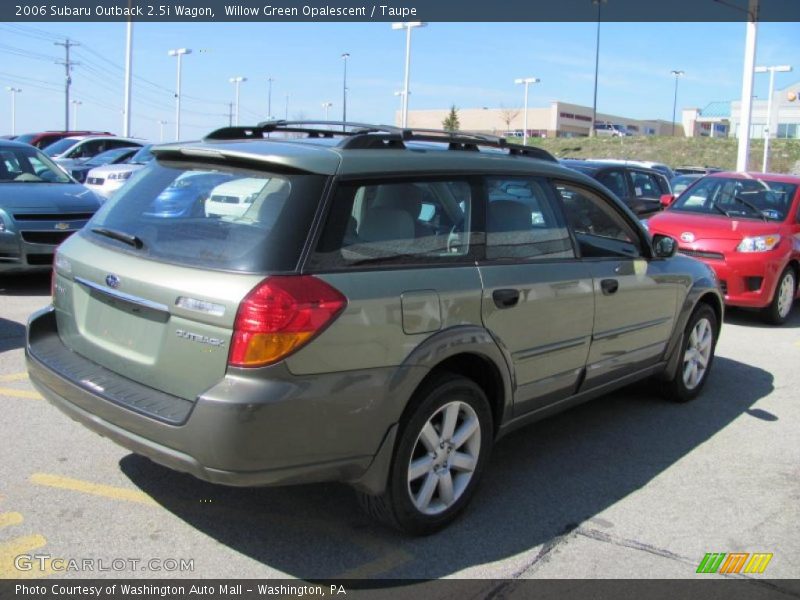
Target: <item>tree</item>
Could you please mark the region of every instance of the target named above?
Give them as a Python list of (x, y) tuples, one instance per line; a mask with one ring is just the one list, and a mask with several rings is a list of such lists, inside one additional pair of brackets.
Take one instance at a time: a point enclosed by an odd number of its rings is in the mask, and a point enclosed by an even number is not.
[(449, 131), (453, 132), (458, 131), (460, 127), (460, 123), (458, 115), (458, 110), (454, 104), (453, 104), (447, 117), (443, 120), (442, 125), (443, 129)]
[(511, 131), (511, 123), (517, 118), (520, 113), (520, 109), (506, 108), (501, 108), (500, 114), (502, 122), (506, 125), (505, 130), (506, 132)]

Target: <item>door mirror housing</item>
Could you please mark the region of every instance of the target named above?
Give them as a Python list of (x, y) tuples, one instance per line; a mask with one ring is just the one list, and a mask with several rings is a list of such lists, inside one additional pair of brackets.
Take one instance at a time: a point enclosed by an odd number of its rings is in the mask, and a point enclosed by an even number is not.
[(660, 196), (660, 203), (664, 209), (668, 207), (675, 201), (675, 196), (672, 194), (664, 194)]
[(659, 234), (654, 234), (652, 240), (653, 255), (657, 258), (665, 259), (673, 256), (677, 253), (678, 247), (677, 241), (671, 237)]

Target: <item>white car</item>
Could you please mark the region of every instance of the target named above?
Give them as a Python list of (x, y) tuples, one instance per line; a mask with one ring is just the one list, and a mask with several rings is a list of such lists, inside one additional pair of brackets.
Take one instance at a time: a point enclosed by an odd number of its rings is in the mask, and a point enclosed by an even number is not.
[(141, 169), (154, 158), (150, 151), (151, 145), (145, 145), (127, 163), (106, 165), (92, 169), (88, 173), (84, 185), (103, 199), (108, 199), (127, 182), (133, 173)]
[(248, 210), (267, 184), (269, 180), (262, 178), (240, 178), (220, 184), (212, 190), (205, 202), (205, 210), (206, 216), (221, 217), (241, 217)]
[(137, 146), (144, 146), (147, 142), (130, 138), (111, 136), (71, 136), (62, 139), (46, 147), (43, 152), (68, 171), (83, 161), (93, 157), (100, 153), (115, 148)]

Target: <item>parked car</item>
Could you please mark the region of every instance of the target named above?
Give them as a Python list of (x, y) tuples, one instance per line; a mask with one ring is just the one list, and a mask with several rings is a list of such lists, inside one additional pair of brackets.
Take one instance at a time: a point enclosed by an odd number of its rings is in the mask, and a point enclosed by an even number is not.
[(627, 159), (586, 159), (592, 162), (601, 162), (619, 164), (642, 167), (655, 170), (657, 171), (666, 177), (669, 182), (675, 175), (672, 169), (667, 164), (652, 161), (648, 161)]
[[(161, 464), (212, 482), (244, 486), (343, 480), (355, 486), (367, 512), (405, 531), (420, 534), (443, 528), (463, 510), (474, 493), (495, 442), (514, 428), (643, 378), (655, 377), (667, 397), (683, 403), (696, 397), (706, 383), (723, 314), (723, 302), (710, 266), (675, 253), (675, 239), (647, 235), (634, 214), (595, 180), (559, 165), (551, 155), (487, 136), (352, 125), (334, 131), (312, 123), (273, 123), (215, 131), (203, 141), (154, 147), (155, 161), (112, 198), (81, 232), (58, 249), (52, 306), (35, 313), (29, 321), (26, 350), (30, 379), (43, 396), (73, 418), (114, 441)], [(243, 217), (190, 216), (167, 219), (147, 216), (160, 192), (191, 173), (264, 181), (261, 191)], [(286, 132), (309, 137), (293, 139), (264, 136)], [(489, 145), (494, 152), (458, 150)]]
[(614, 124), (607, 122), (596, 122), (594, 126), (595, 135), (599, 137), (609, 136), (614, 137), (625, 137), (633, 135), (628, 131), (624, 125), (618, 124)]
[(240, 217), (253, 207), (254, 202), (269, 183), (269, 180), (262, 177), (256, 178), (236, 178), (219, 184), (211, 191), (205, 202), (205, 215), (223, 217), (221, 216)]
[(194, 217), (206, 215), (206, 201), (212, 191), (220, 184), (233, 179), (232, 174), (225, 172), (206, 172), (188, 171), (174, 180), (171, 184), (158, 194), (148, 209), (143, 214), (147, 216), (166, 218), (181, 217)]
[(112, 136), (70, 136), (62, 139), (46, 147), (43, 151), (57, 163), (67, 170), (79, 165), (84, 161), (110, 149), (125, 147), (141, 147), (145, 145), (144, 141)]
[(150, 150), (153, 145), (147, 145), (138, 149), (136, 153), (125, 164), (116, 164), (96, 167), (89, 171), (86, 177), (86, 186), (97, 194), (103, 199), (109, 198), (124, 185), (135, 172), (142, 169), (154, 158)]
[(29, 145), (12, 141), (0, 141), (0, 274), (46, 270), (51, 268), (55, 247), (81, 228), (100, 206), (94, 194), (68, 176), (40, 151)]
[(705, 175), (718, 172), (722, 172), (724, 170), (720, 167), (702, 166), (683, 166), (679, 167), (676, 167), (673, 169), (676, 175), (685, 175), (694, 174)]
[(686, 174), (684, 175), (678, 175), (671, 179), (670, 186), (672, 190), (672, 195), (679, 196), (685, 189), (704, 176), (703, 174)]
[(42, 149), (66, 137), (81, 136), (112, 136), (113, 134), (109, 132), (91, 131), (47, 131), (45, 132), (28, 133), (16, 137), (15, 141), (27, 143), (40, 149)]
[(71, 174), (79, 183), (84, 183), (88, 174), (93, 168), (105, 165), (126, 163), (139, 149), (138, 147), (120, 147), (103, 152), (81, 163), (71, 169)]
[(651, 232), (670, 236), (680, 240), (680, 252), (703, 261), (715, 270), (727, 305), (760, 309), (767, 322), (778, 325), (786, 322), (797, 294), (800, 271), (800, 177), (755, 173), (724, 173), (706, 176), (683, 192), (675, 201), (671, 195), (664, 198), (665, 204), (671, 204), (668, 210), (650, 219), (648, 224)]
[(671, 189), (667, 180), (661, 173), (652, 169), (613, 162), (604, 162), (593, 160), (580, 161), (569, 159), (564, 159), (559, 162), (568, 167), (577, 170), (597, 180), (617, 196), (632, 210), (641, 218), (646, 218), (662, 210), (660, 199), (662, 195), (671, 193)]

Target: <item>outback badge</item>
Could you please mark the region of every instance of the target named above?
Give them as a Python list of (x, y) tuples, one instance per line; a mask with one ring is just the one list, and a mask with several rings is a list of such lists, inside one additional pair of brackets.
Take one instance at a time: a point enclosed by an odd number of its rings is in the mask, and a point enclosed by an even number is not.
[(114, 289), (118, 288), (120, 284), (120, 278), (113, 274), (108, 274), (105, 279), (105, 283), (110, 287)]

